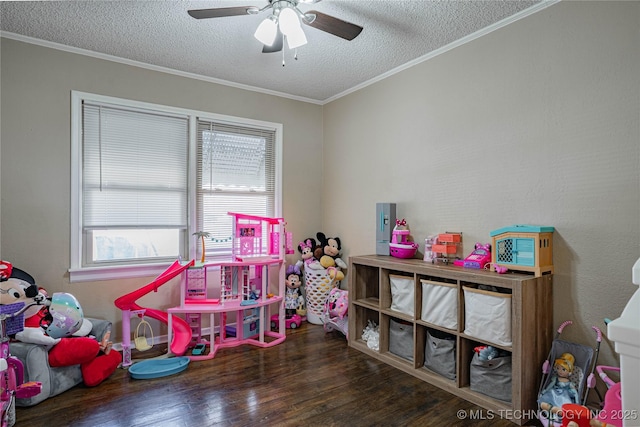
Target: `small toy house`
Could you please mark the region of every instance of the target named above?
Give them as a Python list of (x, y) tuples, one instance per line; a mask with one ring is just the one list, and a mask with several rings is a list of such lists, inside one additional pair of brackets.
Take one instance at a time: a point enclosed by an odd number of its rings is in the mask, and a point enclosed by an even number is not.
[[(228, 212), (228, 215), (232, 216), (234, 225), (233, 244), (233, 256), (235, 260), (241, 260), (245, 258), (258, 257), (264, 256), (276, 258), (283, 256), (280, 252), (280, 232), (283, 231), (283, 235), (285, 239), (285, 252), (288, 254), (294, 253), (292, 238), (292, 234), (284, 231), (284, 227), (285, 223), (283, 218), (272, 218)], [(263, 242), (263, 237), (266, 238)]]
[(536, 278), (545, 274), (553, 273), (552, 242), (554, 228), (549, 226), (513, 225), (496, 230), (491, 232), (492, 242), (492, 260), (491, 271), (495, 271), (496, 264), (511, 270), (533, 272)]

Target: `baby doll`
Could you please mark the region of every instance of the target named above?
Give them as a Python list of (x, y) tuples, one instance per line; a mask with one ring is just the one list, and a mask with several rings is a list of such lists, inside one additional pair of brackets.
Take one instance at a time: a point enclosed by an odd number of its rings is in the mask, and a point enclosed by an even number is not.
[(578, 403), (579, 399), (578, 393), (574, 384), (569, 378), (574, 369), (575, 359), (571, 353), (563, 353), (554, 363), (554, 371), (551, 380), (539, 397), (538, 402), (541, 409), (547, 411), (551, 414), (558, 414), (562, 409), (562, 404), (573, 403)]
[(286, 278), (285, 282), (286, 286), (285, 307), (286, 317), (289, 318), (295, 314), (300, 308), (300, 300), (302, 296), (301, 294), (302, 276), (300, 269), (297, 265), (290, 265), (286, 271)]

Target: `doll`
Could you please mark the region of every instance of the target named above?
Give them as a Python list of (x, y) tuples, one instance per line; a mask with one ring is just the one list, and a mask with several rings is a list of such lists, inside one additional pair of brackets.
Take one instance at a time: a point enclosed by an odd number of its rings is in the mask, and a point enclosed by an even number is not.
[(574, 384), (569, 378), (574, 369), (575, 359), (571, 353), (563, 353), (559, 358), (555, 360), (551, 380), (542, 392), (538, 400), (541, 409), (547, 411), (551, 414), (558, 414), (562, 409), (562, 404), (573, 403), (578, 403), (579, 399), (578, 393)]
[(289, 318), (296, 314), (299, 309), (301, 304), (300, 300), (302, 296), (301, 294), (302, 276), (300, 269), (297, 265), (290, 265), (286, 271), (286, 278), (285, 282), (286, 286), (285, 307), (286, 317)]
[(319, 270), (323, 269), (318, 260), (314, 256), (314, 252), (317, 247), (317, 241), (313, 238), (309, 237), (303, 241), (298, 244), (298, 251), (300, 252), (302, 260), (298, 261), (296, 265), (299, 269), (302, 268), (306, 269)]

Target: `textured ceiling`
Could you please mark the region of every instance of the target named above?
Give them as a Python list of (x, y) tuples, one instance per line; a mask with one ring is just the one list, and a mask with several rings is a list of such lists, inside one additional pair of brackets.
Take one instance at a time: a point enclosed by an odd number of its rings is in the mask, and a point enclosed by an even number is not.
[(316, 10), (364, 27), (362, 33), (351, 42), (304, 25), (309, 44), (298, 48), (296, 61), (292, 50), (284, 49), (284, 68), (282, 52), (262, 54), (262, 46), (253, 36), (254, 30), (269, 13), (200, 20), (192, 19), (186, 12), (190, 9), (253, 5), (260, 7), (267, 5), (267, 1), (234, 1), (43, 1), (39, 2), (3, 1), (0, 5), (0, 27), (3, 36), (53, 46), (51, 42), (62, 45), (58, 47), (86, 53), (129, 63), (133, 61), (192, 75), (208, 80), (252, 89), (321, 104), (341, 96), (404, 67), (545, 7), (549, 2), (504, 0), (413, 1), (407, 0), (324, 0), (314, 4), (299, 4), (301, 11)]

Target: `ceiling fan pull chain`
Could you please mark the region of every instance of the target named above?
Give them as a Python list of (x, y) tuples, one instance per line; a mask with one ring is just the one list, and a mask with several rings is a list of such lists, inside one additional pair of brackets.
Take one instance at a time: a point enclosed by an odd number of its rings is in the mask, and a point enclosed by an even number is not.
[(294, 51), (294, 60), (298, 60), (297, 53), (297, 47)]
[(284, 49), (282, 49), (282, 66), (285, 67), (285, 58)]

